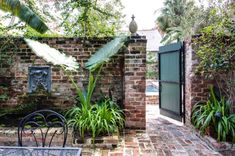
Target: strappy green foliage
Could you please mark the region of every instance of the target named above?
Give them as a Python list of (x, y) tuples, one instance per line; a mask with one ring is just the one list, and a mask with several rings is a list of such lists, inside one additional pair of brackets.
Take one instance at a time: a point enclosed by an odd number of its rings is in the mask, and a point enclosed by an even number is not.
[(23, 4), (18, 0), (0, 0), (0, 9), (4, 11), (10, 12), (11, 13), (15, 16), (19, 17), (21, 20), (25, 22), (31, 27), (37, 31), (41, 33), (45, 33), (48, 29), (48, 27), (46, 25), (39, 16), (36, 15), (33, 11)]
[(87, 60), (89, 61), (85, 63), (86, 68), (90, 70), (94, 70), (102, 64), (110, 60), (111, 57), (118, 53), (119, 49), (123, 46), (127, 38), (126, 36), (121, 36), (123, 37), (117, 37), (108, 43), (106, 44), (101, 48), (93, 55)]
[(213, 91), (212, 86), (210, 89), (210, 96), (209, 100), (205, 102), (201, 102), (195, 105), (192, 110), (192, 124), (203, 134), (205, 134), (208, 129), (214, 131), (218, 141), (231, 141), (235, 144), (235, 114), (230, 114), (229, 109), (229, 107), (224, 97), (220, 100), (217, 99)]
[(123, 112), (119, 107), (119, 106), (112, 101), (108, 99), (105, 100), (100, 102), (88, 108), (82, 107), (75, 107), (69, 110), (66, 115), (69, 119), (67, 123), (75, 129), (73, 130), (78, 130), (83, 141), (84, 141), (85, 133), (91, 135), (93, 143), (94, 143), (95, 137), (99, 136), (101, 134), (111, 134), (115, 132), (117, 132), (118, 134), (119, 129), (123, 128), (124, 126), (124, 119)]
[[(95, 137), (101, 134), (109, 134), (114, 132), (118, 132), (118, 130), (124, 126), (124, 118), (123, 113), (119, 107), (110, 100), (106, 100), (101, 103), (92, 103), (91, 100), (97, 81), (100, 76), (101, 69), (103, 64), (107, 62), (112, 56), (116, 54), (123, 45), (127, 37), (118, 37), (105, 45), (100, 49), (90, 58), (86, 64), (86, 68), (90, 70), (89, 77), (89, 81), (86, 89), (83, 90), (77, 86), (76, 89), (77, 91), (78, 101), (80, 105), (78, 105), (70, 109), (67, 113), (68, 120), (68, 124), (73, 127), (74, 130), (78, 130), (83, 141), (84, 141), (85, 133), (91, 134), (94, 143)], [(94, 76), (94, 71), (98, 71), (95, 77)], [(77, 84), (72, 81), (75, 87)]]

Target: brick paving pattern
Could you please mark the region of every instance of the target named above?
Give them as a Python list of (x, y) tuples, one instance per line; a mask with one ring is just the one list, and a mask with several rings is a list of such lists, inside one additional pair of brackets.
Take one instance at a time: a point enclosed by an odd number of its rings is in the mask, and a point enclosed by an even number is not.
[(102, 156), (220, 156), (221, 154), (213, 150), (205, 143), (196, 136), (191, 129), (185, 126), (179, 126), (159, 117), (156, 112), (157, 112), (157, 105), (147, 105), (147, 126), (146, 130), (125, 130), (124, 135), (120, 138), (120, 142), (117, 147), (112, 150), (94, 149), (93, 150), (89, 149), (83, 149), (83, 156), (90, 156), (92, 155), (97, 156), (101, 155)]

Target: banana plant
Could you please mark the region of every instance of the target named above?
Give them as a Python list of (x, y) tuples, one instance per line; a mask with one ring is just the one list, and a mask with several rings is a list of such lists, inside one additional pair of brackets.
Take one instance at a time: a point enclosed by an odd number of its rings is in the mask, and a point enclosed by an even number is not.
[(3, 11), (12, 13), (13, 15), (18, 17), (19, 19), (23, 21), (38, 32), (40, 33), (44, 33), (49, 29), (39, 16), (35, 14), (32, 10), (25, 5), (23, 4), (18, 0), (0, 0), (0, 10), (4, 10)]
[[(89, 72), (89, 77), (88, 84), (85, 89), (82, 84), (80, 87), (75, 81), (72, 74), (68, 71), (75, 71), (79, 69), (79, 65), (75, 58), (71, 56), (67, 56), (59, 51), (44, 44), (29, 39), (25, 39), (26, 42), (36, 55), (43, 58), (45, 61), (50, 62), (55, 65), (60, 65), (63, 70), (68, 77), (71, 81), (77, 92), (77, 97), (79, 101), (79, 105), (74, 106), (67, 111), (66, 115), (68, 118), (68, 124), (73, 127), (74, 130), (78, 130), (83, 141), (84, 141), (85, 132), (90, 132), (92, 135), (92, 141), (94, 144), (94, 138), (102, 132), (107, 132), (108, 134), (113, 132), (118, 131), (118, 127), (123, 128), (124, 118), (123, 120), (122, 111), (118, 108), (108, 108), (107, 104), (108, 102), (103, 105), (98, 107), (91, 102), (92, 96), (96, 86), (97, 80), (99, 79), (103, 64), (110, 60), (113, 55), (117, 54), (119, 50), (124, 44), (127, 38), (128, 37), (117, 37), (111, 41), (106, 44), (101, 48), (93, 55), (91, 57), (85, 65)], [(94, 77), (95, 71), (96, 73)]]
[(94, 70), (102, 64), (109, 61), (111, 57), (118, 53), (119, 50), (124, 44), (127, 39), (127, 37), (125, 36), (119, 36), (121, 37), (117, 37), (111, 41), (106, 44), (101, 48), (93, 55), (91, 56), (85, 64), (86, 68), (93, 71)]

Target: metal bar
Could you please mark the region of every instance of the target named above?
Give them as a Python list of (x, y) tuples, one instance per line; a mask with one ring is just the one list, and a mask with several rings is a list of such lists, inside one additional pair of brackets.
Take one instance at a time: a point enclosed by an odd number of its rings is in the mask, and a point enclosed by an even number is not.
[(172, 51), (160, 52), (160, 54), (165, 54), (174, 53), (178, 51), (179, 50), (174, 50)]
[[(162, 88), (161, 83), (161, 53), (158, 53), (159, 65), (158, 64), (159, 74), (159, 83), (158, 81), (159, 85), (159, 109), (161, 109), (161, 92)], [(159, 52), (160, 52), (160, 51), (159, 50)]]
[(170, 110), (169, 110), (162, 108), (160, 110), (160, 114), (161, 114), (174, 119), (174, 120), (181, 121), (182, 123), (182, 118), (180, 114), (177, 113)]
[(14, 146), (0, 146), (0, 149), (6, 148), (13, 149), (37, 149), (44, 150), (42, 149), (51, 150), (60, 150), (58, 149), (64, 150), (68, 149), (69, 150), (81, 150), (81, 148), (73, 147), (28, 147)]
[(182, 45), (180, 42), (176, 42), (178, 43), (174, 43), (164, 46), (160, 46), (159, 49), (159, 53), (168, 53), (177, 51), (181, 49)]
[(159, 82), (164, 83), (176, 84), (180, 84), (180, 82), (174, 81), (161, 80), (159, 80)]
[(179, 88), (180, 92), (179, 90), (180, 95), (178, 96), (180, 96), (179, 101), (179, 109), (180, 113), (179, 111), (181, 118), (182, 116), (182, 83), (181, 85), (182, 79), (182, 45), (181, 48), (178, 52), (179, 56), (178, 54), (179, 58), (179, 77), (180, 83)]
[(182, 66), (183, 72), (183, 76), (182, 74), (183, 77), (181, 82), (183, 87), (183, 104), (182, 102), (183, 108), (183, 113), (182, 111), (183, 115), (183, 120), (184, 124), (186, 120), (185, 117), (185, 42), (183, 42), (182, 48), (182, 52), (183, 62), (182, 60), (183, 66), (182, 64), (183, 68)]
[(0, 146), (0, 149), (10, 149), (15, 150), (13, 149), (23, 150), (23, 149), (32, 151), (33, 150), (62, 150), (60, 151), (67, 150), (76, 150), (77, 152), (76, 156), (77, 154), (77, 156), (81, 155), (81, 152), (82, 148), (70, 147), (28, 147), (12, 146)]

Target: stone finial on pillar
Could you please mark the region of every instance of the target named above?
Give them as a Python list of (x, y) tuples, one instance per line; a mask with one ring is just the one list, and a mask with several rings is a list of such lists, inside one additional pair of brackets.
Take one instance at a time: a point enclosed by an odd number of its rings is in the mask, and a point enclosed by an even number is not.
[(132, 18), (132, 20), (129, 25), (129, 31), (131, 32), (131, 36), (135, 36), (138, 34), (136, 33), (138, 28), (137, 24), (134, 19), (135, 17), (133, 14), (131, 18)]

